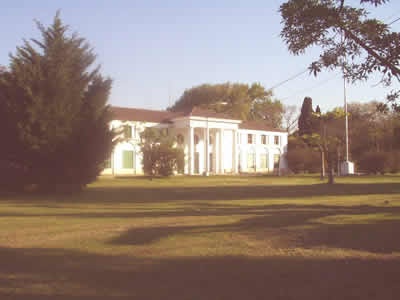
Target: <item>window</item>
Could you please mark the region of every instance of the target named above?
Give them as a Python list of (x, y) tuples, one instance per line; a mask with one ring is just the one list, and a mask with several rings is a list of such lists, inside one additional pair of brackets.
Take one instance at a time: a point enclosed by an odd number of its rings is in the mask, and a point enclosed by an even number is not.
[(267, 144), (267, 136), (265, 135), (261, 135), (261, 143), (265, 145)]
[(247, 167), (249, 171), (254, 170), (255, 170), (255, 153), (248, 153), (247, 160)]
[(211, 135), (209, 135), (209, 141), (208, 139), (209, 145), (213, 145), (213, 136)]
[(133, 165), (134, 153), (133, 151), (124, 151), (122, 152), (123, 156), (122, 159), (123, 159), (122, 163), (122, 167), (126, 169), (133, 169)]
[(131, 138), (132, 138), (132, 127), (129, 125), (125, 125), (124, 128), (123, 133), (124, 131), (124, 138), (128, 139)]
[(268, 167), (268, 154), (266, 153), (261, 153), (260, 156), (260, 168), (263, 169), (267, 169)]
[(274, 136), (274, 144), (276, 145), (280, 145), (280, 136)]
[(199, 139), (198, 135), (194, 135), (194, 145), (197, 145), (199, 143)]
[(247, 138), (248, 142), (248, 144), (254, 144), (255, 142), (255, 136), (252, 134), (248, 134)]

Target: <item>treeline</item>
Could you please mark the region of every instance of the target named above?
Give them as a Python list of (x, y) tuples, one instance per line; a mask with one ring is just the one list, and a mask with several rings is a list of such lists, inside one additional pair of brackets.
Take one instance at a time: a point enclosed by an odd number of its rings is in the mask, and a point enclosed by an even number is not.
[[(349, 132), (349, 160), (353, 162), (357, 173), (363, 173), (374, 174), (395, 173), (400, 171), (400, 117), (398, 113), (390, 110), (380, 110), (378, 102), (373, 101), (368, 103), (349, 103), (348, 108)], [(289, 137), (287, 158), (290, 169), (295, 173), (309, 173), (322, 172), (324, 168), (332, 169), (333, 173), (340, 174), (340, 164), (346, 160), (345, 131), (345, 113), (339, 113), (339, 108), (323, 114), (319, 110), (319, 106), (313, 109), (311, 97), (304, 100), (298, 123), (298, 130)], [(327, 118), (323, 125), (320, 121), (320, 115), (334, 115), (336, 117)], [(321, 160), (322, 152), (325, 157)]]

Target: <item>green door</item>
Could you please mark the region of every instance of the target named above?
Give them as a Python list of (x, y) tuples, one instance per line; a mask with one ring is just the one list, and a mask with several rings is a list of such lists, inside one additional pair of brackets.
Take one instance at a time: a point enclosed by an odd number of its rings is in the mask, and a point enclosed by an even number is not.
[(124, 150), (122, 154), (123, 154), (122, 157), (123, 161), (122, 162), (122, 167), (126, 169), (133, 169), (134, 165), (134, 152), (132, 151)]

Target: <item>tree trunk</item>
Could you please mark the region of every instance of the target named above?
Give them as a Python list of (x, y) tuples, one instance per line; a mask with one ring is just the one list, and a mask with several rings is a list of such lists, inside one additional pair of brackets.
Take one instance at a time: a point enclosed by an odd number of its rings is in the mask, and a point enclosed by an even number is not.
[(320, 151), (321, 157), (321, 167), (320, 176), (320, 180), (324, 180), (325, 176), (325, 154), (323, 149), (321, 147)]
[(334, 165), (332, 157), (331, 156), (333, 155), (328, 155), (328, 172), (329, 170), (328, 177), (328, 184), (334, 184)]

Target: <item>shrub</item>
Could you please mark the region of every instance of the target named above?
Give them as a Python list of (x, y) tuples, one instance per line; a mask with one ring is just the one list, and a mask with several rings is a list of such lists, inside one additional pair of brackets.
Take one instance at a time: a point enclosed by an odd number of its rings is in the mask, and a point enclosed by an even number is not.
[(167, 133), (157, 129), (147, 128), (141, 135), (143, 140), (141, 148), (143, 155), (143, 169), (146, 174), (152, 176), (171, 176), (175, 171), (179, 172), (183, 172), (184, 164), (184, 154), (183, 149), (177, 148), (173, 139)]
[(320, 171), (320, 156), (319, 152), (313, 149), (313, 148), (306, 144), (303, 138), (296, 136), (290, 136), (288, 142), (288, 146), (287, 157), (288, 165), (290, 170), (295, 173), (306, 172), (314, 173)]
[(365, 152), (361, 157), (359, 161), (359, 168), (363, 171), (367, 172), (368, 173), (378, 174), (379, 173), (384, 174), (387, 169), (388, 156), (386, 152), (368, 151), (370, 152)]
[(392, 152), (388, 152), (387, 155), (386, 168), (388, 172), (393, 173), (398, 173), (400, 170), (400, 151), (394, 151)]

